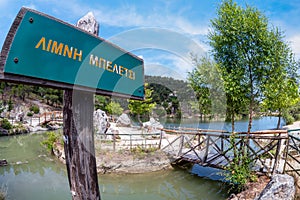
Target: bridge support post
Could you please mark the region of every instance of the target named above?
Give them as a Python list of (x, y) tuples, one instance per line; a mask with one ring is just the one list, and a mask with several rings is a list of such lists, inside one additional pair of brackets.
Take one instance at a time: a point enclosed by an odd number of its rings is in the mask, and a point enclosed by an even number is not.
[(180, 144), (178, 154), (177, 156), (180, 156), (182, 154), (182, 150), (184, 145), (184, 135), (182, 134), (180, 138), (180, 142), (179, 146)]

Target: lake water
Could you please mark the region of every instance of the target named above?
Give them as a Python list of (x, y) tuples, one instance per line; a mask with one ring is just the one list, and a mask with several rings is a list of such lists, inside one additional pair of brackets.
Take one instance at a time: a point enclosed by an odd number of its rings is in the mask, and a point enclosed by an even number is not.
[[(179, 127), (179, 126), (183, 127), (196, 128), (205, 129), (224, 130), (231, 131), (231, 122), (223, 122), (219, 121), (213, 122), (202, 122), (196, 121), (192, 119), (182, 119), (181, 121), (177, 121), (173, 122), (169, 120), (166, 120), (163, 124), (166, 128), (171, 127)], [(253, 121), (251, 131), (266, 130), (275, 129), (277, 126), (278, 117), (262, 117), (258, 118), (254, 118)], [(235, 122), (235, 132), (246, 132), (248, 128), (248, 120), (240, 120)], [(283, 119), (281, 121), (281, 127), (285, 125), (285, 123)]]
[[(33, 134), (5, 137), (0, 137), (0, 159), (6, 159), (11, 164), (5, 167), (0, 167), (0, 190), (7, 192), (7, 199), (16, 200), (64, 200), (71, 199), (65, 165), (62, 164), (53, 157), (49, 157), (48, 153), (39, 143), (45, 138), (45, 134), (40, 133), (38, 134)], [(101, 198), (105, 200), (141, 200), (139, 199), (148, 200), (189, 200), (200, 199), (211, 200), (226, 199), (228, 195), (223, 183), (219, 181), (213, 181), (220, 179), (218, 171), (196, 165), (189, 171), (175, 169), (152, 173), (129, 175), (99, 175), (99, 181)], [(277, 122), (274, 118), (265, 118), (254, 122), (254, 127), (267, 127), (261, 129), (274, 128)], [(186, 126), (193, 127), (196, 123), (186, 123)], [(210, 125), (204, 124), (203, 127), (212, 127), (212, 122)], [(214, 127), (220, 125), (218, 122)]]

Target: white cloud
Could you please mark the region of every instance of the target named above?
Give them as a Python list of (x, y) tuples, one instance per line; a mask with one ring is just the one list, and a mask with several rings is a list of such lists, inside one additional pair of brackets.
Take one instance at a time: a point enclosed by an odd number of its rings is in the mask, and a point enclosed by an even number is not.
[(119, 9), (112, 12), (106, 12), (102, 10), (96, 9), (96, 18), (100, 20), (100, 22), (108, 25), (122, 27), (126, 26), (129, 27), (161, 27), (173, 29), (178, 31), (179, 30), (186, 33), (193, 35), (200, 34), (207, 34), (208, 27), (202, 27), (191, 22), (180, 16), (172, 15), (168, 15), (166, 16), (162, 14), (157, 13), (153, 13), (148, 15), (142, 15), (136, 12), (135, 9), (131, 9), (129, 12), (122, 9)]
[[(190, 53), (197, 54), (199, 57), (205, 55), (206, 52), (202, 44), (196, 41), (182, 33), (166, 29), (158, 28), (141, 28), (139, 29), (134, 29), (127, 31), (123, 32), (108, 39), (110, 41), (115, 44), (129, 51), (133, 52), (138, 55), (143, 55), (145, 62), (146, 74), (166, 76), (172, 77), (174, 76), (178, 79), (186, 79), (187, 73), (193, 69), (193, 65), (191, 62)], [(156, 65), (156, 68), (151, 67)], [(158, 69), (157, 66), (161, 66)], [(176, 72), (177, 74), (173, 73)]]
[(98, 19), (101, 24), (118, 27), (127, 27), (131, 28), (136, 27), (160, 27), (167, 28), (193, 35), (202, 34), (207, 34), (208, 27), (206, 25), (202, 26), (200, 24), (198, 20), (196, 25), (192, 21), (185, 18), (177, 13), (166, 13), (162, 12), (163, 8), (157, 9), (153, 8), (153, 12), (147, 13), (141, 12), (136, 6), (127, 4), (122, 6), (111, 8), (100, 4), (92, 4), (94, 5), (87, 4), (83, 5), (79, 3), (74, 2), (71, 4), (69, 3), (66, 5), (65, 1), (56, 1), (58, 7), (63, 7), (67, 6), (69, 12), (74, 14), (78, 17), (82, 16), (89, 11), (93, 11), (95, 15), (96, 19)]
[(188, 57), (181, 57), (171, 52), (164, 51), (152, 49), (151, 50), (147, 49), (149, 50), (139, 50), (138, 53), (140, 54), (142, 53), (144, 58), (145, 70), (145, 74), (148, 75), (153, 75), (160, 76), (171, 77), (176, 79), (185, 80), (187, 76), (187, 72), (191, 71), (193, 68), (193, 63), (192, 63), (190, 58)]
[(173, 31), (168, 29), (158, 28), (140, 28), (138, 29), (134, 29), (123, 32), (108, 39), (110, 41), (114, 43), (127, 50), (132, 51), (142, 49), (155, 49), (164, 51), (169, 52), (185, 59), (189, 60), (189, 54), (192, 53), (199, 54), (199, 56), (205, 53), (204, 45), (201, 43), (196, 41), (192, 38), (187, 36), (183, 33)]
[(290, 41), (291, 47), (293, 51), (294, 52), (297, 59), (300, 59), (300, 34), (296, 35), (294, 35), (289, 38), (288, 37), (288, 41)]
[(186, 78), (184, 75), (183, 77), (181, 73), (173, 69), (171, 69), (163, 65), (156, 63), (158, 64), (146, 64), (145, 67), (145, 74), (147, 75), (158, 76), (167, 77), (171, 77), (175, 79), (181, 80), (185, 80)]
[(34, 4), (27, 4), (29, 5), (24, 5), (24, 7), (32, 9), (37, 10), (37, 6)]

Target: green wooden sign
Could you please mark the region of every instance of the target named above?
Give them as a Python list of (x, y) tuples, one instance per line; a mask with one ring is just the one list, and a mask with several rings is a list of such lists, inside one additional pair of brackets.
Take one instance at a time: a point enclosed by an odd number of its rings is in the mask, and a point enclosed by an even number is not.
[(144, 73), (143, 60), (132, 54), (103, 39), (93, 35), (67, 23), (31, 9), (22, 8), (18, 14), (8, 34), (1, 52), (0, 71), (0, 80), (54, 87), (65, 89), (74, 89), (74, 88), (106, 95), (113, 95), (136, 99), (143, 99), (144, 95)]

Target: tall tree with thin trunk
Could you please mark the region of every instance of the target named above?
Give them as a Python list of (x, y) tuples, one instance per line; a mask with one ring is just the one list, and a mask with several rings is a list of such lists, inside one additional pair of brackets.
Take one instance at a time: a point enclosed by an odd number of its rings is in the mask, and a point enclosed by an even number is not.
[(217, 64), (212, 60), (208, 57), (203, 57), (199, 58), (195, 55), (191, 54), (192, 60), (195, 67), (192, 71), (188, 73), (188, 84), (193, 90), (196, 96), (198, 108), (200, 114), (201, 120), (203, 115), (220, 116), (224, 114), (225, 108), (225, 103), (226, 99), (223, 87), (223, 83), (219, 74)]
[(231, 112), (232, 120), (234, 120), (234, 116), (241, 106), (246, 104), (248, 108), (249, 121), (248, 126), (248, 134), (251, 130), (254, 107), (261, 97), (262, 93), (262, 84), (270, 71), (268, 69), (273, 50), (271, 45), (270, 32), (267, 18), (257, 9), (249, 6), (243, 7), (239, 6), (231, 0), (226, 1), (222, 2), (217, 11), (217, 17), (211, 21), (211, 26), (212, 28), (209, 34), (210, 45), (212, 46), (212, 52), (215, 59), (218, 64), (224, 83), (224, 87)]

